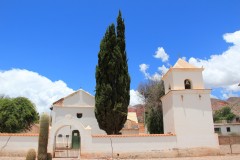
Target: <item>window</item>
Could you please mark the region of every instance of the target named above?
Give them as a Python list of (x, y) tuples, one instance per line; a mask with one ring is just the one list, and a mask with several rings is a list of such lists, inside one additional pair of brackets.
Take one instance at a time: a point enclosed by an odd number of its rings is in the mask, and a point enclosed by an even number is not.
[(240, 122), (239, 117), (237, 117), (236, 120), (236, 122)]
[(214, 128), (215, 133), (221, 133), (221, 128)]
[(226, 127), (227, 131), (227, 132), (231, 132), (231, 128), (230, 127)]
[(61, 138), (62, 136), (62, 134), (59, 134), (58, 137)]
[(77, 118), (82, 118), (82, 113), (77, 113)]
[(190, 80), (186, 79), (184, 82), (185, 89), (191, 89), (191, 84)]

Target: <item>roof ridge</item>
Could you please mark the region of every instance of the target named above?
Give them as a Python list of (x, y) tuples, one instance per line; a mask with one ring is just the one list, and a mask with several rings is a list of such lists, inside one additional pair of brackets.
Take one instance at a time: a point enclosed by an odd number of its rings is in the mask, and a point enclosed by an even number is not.
[(197, 67), (180, 58), (178, 60), (173, 67), (174, 68), (197, 68)]
[(95, 97), (88, 92), (80, 88), (81, 89), (79, 89), (64, 97), (63, 97), (52, 103), (53, 105), (59, 103), (59, 102), (62, 103), (60, 102), (67, 98), (73, 96), (73, 95), (78, 93), (81, 92), (93, 97)]

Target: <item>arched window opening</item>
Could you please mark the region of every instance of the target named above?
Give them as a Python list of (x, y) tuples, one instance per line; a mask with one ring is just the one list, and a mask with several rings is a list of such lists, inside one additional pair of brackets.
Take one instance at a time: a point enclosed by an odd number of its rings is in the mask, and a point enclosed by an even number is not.
[(191, 89), (191, 84), (190, 80), (187, 79), (184, 81), (185, 89)]
[(77, 118), (82, 118), (82, 113), (77, 113)]

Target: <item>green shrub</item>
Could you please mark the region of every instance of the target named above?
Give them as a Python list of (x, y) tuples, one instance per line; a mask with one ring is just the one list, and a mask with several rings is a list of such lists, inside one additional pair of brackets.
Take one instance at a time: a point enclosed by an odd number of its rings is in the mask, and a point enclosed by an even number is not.
[(36, 151), (33, 149), (29, 149), (27, 153), (26, 160), (35, 160), (36, 158)]
[(223, 120), (232, 121), (236, 116), (232, 111), (230, 107), (226, 106), (222, 108), (214, 112), (216, 113), (213, 114), (213, 118), (214, 122), (217, 122)]

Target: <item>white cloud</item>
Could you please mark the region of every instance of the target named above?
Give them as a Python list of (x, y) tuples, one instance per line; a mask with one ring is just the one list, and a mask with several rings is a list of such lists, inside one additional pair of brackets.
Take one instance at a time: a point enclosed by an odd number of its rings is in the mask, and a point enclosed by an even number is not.
[(149, 73), (147, 73), (147, 69), (149, 68), (149, 65), (145, 64), (140, 64), (139, 66), (140, 70), (144, 75), (146, 79), (149, 79), (150, 77)]
[(193, 58), (193, 57), (189, 59), (189, 63), (199, 67), (203, 66), (205, 69), (203, 73), (203, 76), (206, 86), (210, 88), (222, 88), (223, 90), (223, 98), (226, 98), (230, 96), (237, 95), (232, 92), (236, 92), (240, 91), (240, 87), (238, 85), (240, 81), (240, 31), (237, 31), (233, 33), (228, 33), (223, 35), (224, 40), (229, 43), (233, 43), (233, 45), (231, 46), (225, 51), (221, 54), (217, 55), (213, 55), (208, 59), (201, 59)]
[(72, 89), (67, 87), (66, 83), (60, 80), (54, 82), (45, 77), (38, 74), (38, 73), (22, 69), (11, 69), (13, 70), (4, 71), (0, 71), (0, 94), (3, 94), (8, 96), (13, 97), (23, 96), (29, 98), (36, 106), (39, 113), (45, 112), (49, 112), (49, 108), (52, 103), (57, 100), (73, 92), (73, 90)]
[(234, 94), (234, 93), (230, 91), (231, 92), (225, 91), (227, 92), (223, 91), (222, 93), (222, 97), (220, 98), (225, 99), (227, 99), (231, 97), (238, 97), (238, 94)]
[(185, 57), (180, 58), (186, 61), (187, 58)]
[[(239, 96), (240, 88), (238, 85), (240, 82), (240, 30), (232, 33), (227, 33), (223, 35), (223, 39), (228, 43), (233, 43), (227, 50), (220, 54), (212, 55), (208, 58), (201, 59), (193, 57), (189, 58), (189, 63), (190, 63), (198, 67), (204, 67), (205, 69), (203, 72), (203, 78), (207, 89), (208, 88), (217, 88), (221, 90), (222, 96), (221, 98), (227, 98), (233, 96)], [(160, 80), (162, 75), (166, 73), (171, 65), (169, 64), (158, 67), (158, 72), (155, 72), (155, 74), (151, 75), (147, 72), (149, 65), (143, 64), (140, 66), (140, 70), (144, 75), (146, 79), (155, 80)], [(169, 57), (162, 47), (159, 47), (155, 53), (154, 57), (162, 59), (162, 63), (168, 61)], [(215, 95), (211, 95), (211, 97), (220, 98), (220, 96), (216, 97)], [(182, 57), (182, 59), (186, 60), (186, 57)]]
[(130, 106), (133, 106), (139, 104), (144, 104), (144, 102), (143, 98), (139, 92), (134, 90), (130, 90)]
[(139, 65), (141, 73), (142, 72), (146, 72), (146, 71), (149, 67), (150, 66), (146, 64), (142, 64), (140, 65)]
[(157, 58), (161, 59), (163, 63), (164, 62), (167, 62), (169, 58), (169, 56), (165, 51), (163, 48), (164, 47), (158, 47), (157, 51), (155, 53), (154, 57)]
[(216, 96), (211, 94), (210, 96), (211, 98), (218, 99), (218, 97)]
[(140, 71), (144, 74), (145, 78), (150, 80), (157, 81), (161, 80), (162, 76), (162, 74), (161, 74), (157, 72), (156, 72), (152, 75), (150, 75), (147, 71), (147, 70), (149, 67), (149, 65), (145, 64), (141, 64), (140, 66), (139, 64)]
[(156, 81), (160, 81), (162, 77), (162, 75), (156, 72), (150, 77), (150, 80)]
[(167, 74), (167, 71), (170, 69), (168, 68), (164, 65), (160, 66), (162, 67), (158, 67), (158, 69), (162, 74), (163, 76), (166, 72)]
[(226, 42), (235, 44), (236, 45), (240, 45), (240, 31), (237, 31), (233, 33), (228, 33), (224, 34), (224, 36), (223, 37)]
[[(145, 78), (151, 80), (156, 81), (160, 81), (162, 77), (162, 75), (166, 73), (168, 69), (168, 68), (164, 66), (166, 65), (162, 65), (162, 67), (158, 67), (158, 71), (156, 72), (152, 75), (146, 71), (149, 69), (149, 65), (143, 63), (139, 65), (140, 71), (144, 74)], [(163, 48), (164, 47), (158, 47), (157, 51), (155, 53), (154, 57), (162, 60), (162, 62), (167, 62), (169, 58), (169, 56), (165, 51)]]

